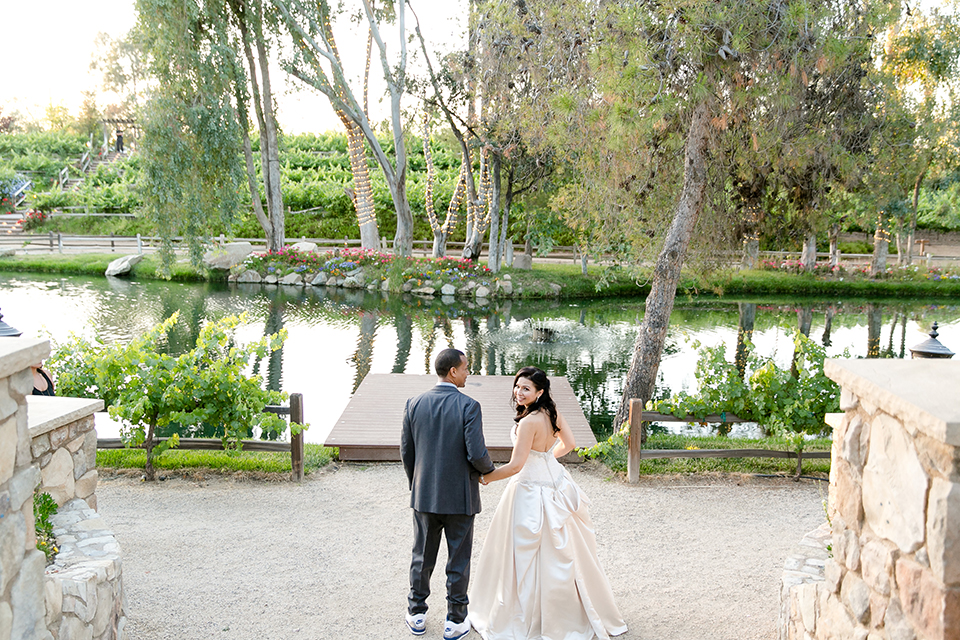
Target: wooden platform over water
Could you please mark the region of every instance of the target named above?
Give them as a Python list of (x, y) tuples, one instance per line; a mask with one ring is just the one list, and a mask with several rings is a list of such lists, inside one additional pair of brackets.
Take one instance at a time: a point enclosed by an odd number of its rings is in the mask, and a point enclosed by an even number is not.
[[(419, 395), (436, 384), (438, 378), (433, 375), (387, 374), (367, 374), (324, 443), (328, 447), (339, 447), (341, 460), (366, 461), (400, 461), (399, 450), (404, 409), (407, 399)], [(471, 375), (462, 391), (481, 403), (485, 442), (494, 462), (508, 462), (512, 449), (510, 437), (515, 412), (510, 401), (514, 376), (489, 376)], [(578, 447), (591, 447), (597, 442), (569, 382), (565, 377), (551, 377), (551, 391), (558, 408), (572, 428)], [(581, 459), (573, 451), (562, 458), (566, 462), (576, 462)]]

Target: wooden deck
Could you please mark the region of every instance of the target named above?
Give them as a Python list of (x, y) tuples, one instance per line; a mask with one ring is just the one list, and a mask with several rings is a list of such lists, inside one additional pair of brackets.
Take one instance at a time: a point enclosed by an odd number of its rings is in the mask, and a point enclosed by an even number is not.
[[(437, 378), (433, 375), (387, 374), (368, 374), (352, 397), (324, 444), (339, 448), (341, 460), (366, 461), (400, 461), (399, 449), (404, 408), (407, 399), (419, 395), (436, 384)], [(461, 391), (480, 402), (482, 409), (485, 442), (494, 462), (504, 462), (509, 460), (512, 447), (510, 436), (515, 412), (510, 402), (513, 376), (489, 376), (471, 375)], [(565, 377), (551, 377), (551, 390), (558, 408), (572, 428), (578, 447), (590, 447), (597, 443), (569, 382)], [(572, 452), (563, 457), (563, 462), (578, 462), (581, 458)]]

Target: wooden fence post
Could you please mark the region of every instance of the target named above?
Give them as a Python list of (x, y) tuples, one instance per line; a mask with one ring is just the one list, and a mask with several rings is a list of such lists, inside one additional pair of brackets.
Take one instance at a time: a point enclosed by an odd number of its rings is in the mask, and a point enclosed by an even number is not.
[(58, 232), (57, 235), (57, 239), (58, 251), (61, 255), (63, 252), (63, 243), (62, 234)]
[(638, 399), (631, 399), (629, 411), (628, 461), (628, 482), (635, 485), (639, 480), (639, 464), (641, 452), (642, 424), (643, 402)]
[[(304, 475), (304, 450), (303, 431), (291, 436), (291, 447), (292, 479), (297, 482), (302, 482)], [(295, 423), (299, 425), (303, 425), (303, 411), (302, 394), (298, 393), (292, 393), (289, 398), (290, 414), (290, 419), (291, 425)]]
[(141, 234), (138, 233), (136, 237), (137, 241), (137, 243), (138, 255), (142, 255), (143, 253), (142, 241)]

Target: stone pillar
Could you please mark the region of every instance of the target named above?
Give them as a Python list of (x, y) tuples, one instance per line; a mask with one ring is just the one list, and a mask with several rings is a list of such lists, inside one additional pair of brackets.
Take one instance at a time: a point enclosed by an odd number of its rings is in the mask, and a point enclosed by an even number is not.
[(48, 341), (19, 338), (0, 338), (0, 640), (45, 640), (52, 637), (45, 628), (44, 582), (45, 555), (36, 549), (33, 492), (40, 480), (39, 468), (33, 463), (28, 428), (26, 398), (33, 391), (33, 377), (29, 367), (48, 357), (50, 350)]
[(825, 564), (825, 580), (818, 585), (811, 625), (792, 619), (789, 638), (860, 638), (872, 640), (960, 640), (960, 362), (929, 360), (828, 360), (824, 372), (841, 385), (842, 419), (834, 430), (829, 503), (833, 556)]

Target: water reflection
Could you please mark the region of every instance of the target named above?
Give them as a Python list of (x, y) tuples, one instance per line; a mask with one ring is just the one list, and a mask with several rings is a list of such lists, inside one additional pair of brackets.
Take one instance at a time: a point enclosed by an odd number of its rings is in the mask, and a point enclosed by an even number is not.
[[(183, 320), (171, 334), (166, 348), (177, 354), (193, 346), (203, 321), (246, 311), (252, 322), (238, 331), (238, 340), (249, 341), (284, 328), (290, 333), (284, 349), (254, 364), (270, 388), (304, 393), (309, 442), (322, 442), (366, 373), (432, 373), (432, 359), (438, 350), (451, 345), (468, 353), (472, 375), (511, 375), (522, 366), (534, 364), (554, 375), (566, 375), (598, 437), (608, 434), (619, 402), (643, 308), (643, 299), (580, 301), (512, 301), (496, 307), (455, 300), (434, 300), (359, 290), (170, 283), (75, 277), (47, 280), (34, 276), (0, 274), (0, 304), (6, 320), (32, 337), (44, 330), (56, 340), (63, 340), (73, 331), (90, 335), (97, 333), (109, 341), (126, 341), (179, 309)], [(693, 390), (696, 355), (688, 340), (707, 345), (726, 344), (729, 359), (745, 371), (745, 342), (750, 339), (762, 355), (773, 355), (780, 366), (790, 367), (795, 355), (787, 328), (818, 336), (832, 357), (847, 349), (853, 357), (903, 357), (908, 347), (923, 340), (933, 320), (939, 320), (944, 343), (955, 348), (960, 344), (960, 305), (945, 301), (786, 300), (782, 299), (720, 300), (687, 298), (677, 300), (656, 389), (657, 397), (682, 389)]]

